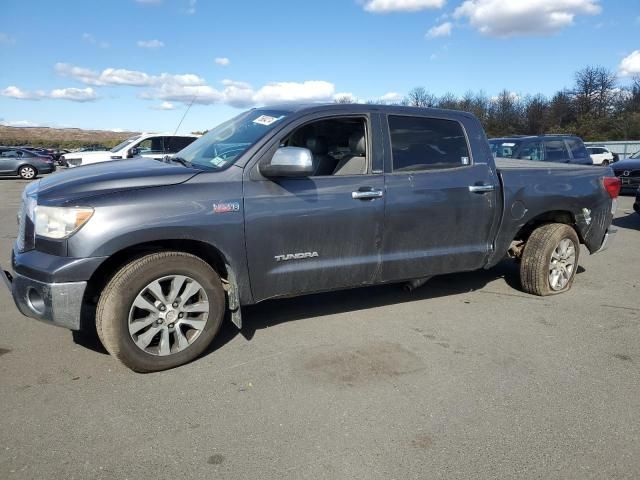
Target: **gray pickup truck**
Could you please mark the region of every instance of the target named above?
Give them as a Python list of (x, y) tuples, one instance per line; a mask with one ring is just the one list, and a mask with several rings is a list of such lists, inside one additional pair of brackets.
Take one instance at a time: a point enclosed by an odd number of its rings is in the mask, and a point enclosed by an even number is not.
[(73, 330), (95, 328), (106, 349), (129, 368), (143, 373), (174, 367), (194, 359), (210, 344), (226, 316), (241, 329), (241, 307), (268, 299), (399, 281), (415, 287), (434, 275), (490, 268), (508, 256), (520, 262), (522, 290), (540, 296), (569, 291), (576, 273), (582, 243), (591, 254), (604, 249), (616, 231), (611, 225), (620, 183), (609, 168), (494, 159), (482, 127), (473, 115), (462, 112), (402, 107), (332, 104), (271, 107), (247, 111), (214, 129), (164, 162), (149, 159), (121, 160), (72, 169), (27, 185), (19, 213), (19, 231), (12, 255), (12, 273), (1, 270), (22, 314)]

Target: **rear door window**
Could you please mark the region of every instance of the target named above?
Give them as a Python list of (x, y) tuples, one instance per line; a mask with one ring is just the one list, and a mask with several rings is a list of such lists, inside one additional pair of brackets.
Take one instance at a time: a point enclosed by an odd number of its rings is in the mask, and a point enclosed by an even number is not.
[[(572, 154), (573, 158), (585, 158), (589, 156), (589, 152), (586, 149), (582, 141), (577, 138), (567, 138), (566, 141), (568, 147)], [(601, 154), (605, 153), (605, 150), (602, 148), (598, 148), (596, 153)]]
[(463, 128), (458, 122), (444, 119), (390, 115), (388, 119), (391, 140), (394, 172), (402, 172), (453, 168), (470, 165), (470, 156), (467, 141)]
[(544, 160), (544, 150), (541, 142), (537, 141), (533, 141), (529, 142), (524, 142), (521, 147), (518, 153), (518, 158), (523, 159), (536, 161), (540, 161)]
[(560, 161), (566, 161), (570, 159), (565, 143), (562, 139), (555, 140), (544, 140), (545, 150), (545, 160), (554, 162)]

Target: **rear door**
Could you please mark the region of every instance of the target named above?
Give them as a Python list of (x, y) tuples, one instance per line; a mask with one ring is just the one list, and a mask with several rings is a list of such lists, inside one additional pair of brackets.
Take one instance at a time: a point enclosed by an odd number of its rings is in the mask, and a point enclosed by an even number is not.
[(561, 138), (557, 138), (555, 139), (546, 139), (543, 141), (545, 149), (545, 160), (548, 161), (560, 163), (570, 163), (572, 160), (564, 140)]
[[(361, 173), (345, 175), (326, 174), (304, 178), (289, 178), (267, 179), (259, 174), (258, 163), (271, 157), (278, 146), (297, 132), (314, 130), (314, 124), (326, 120), (340, 120), (343, 116), (325, 114), (306, 122), (301, 121), (279, 133), (252, 167), (245, 169), (244, 196), (246, 248), (253, 295), (256, 301), (273, 297), (330, 290), (374, 283), (378, 271), (382, 226), (384, 218), (384, 178), (382, 172), (382, 152), (373, 117), (369, 115), (359, 116), (365, 129), (366, 167)], [(345, 143), (328, 140), (330, 150), (337, 152), (346, 147)]]
[[(399, 115), (388, 115), (386, 121), (387, 134), (385, 182), (386, 196), (384, 235), (382, 247), (382, 281), (394, 281), (481, 268), (491, 250), (493, 232), (497, 222), (499, 181), (493, 169), (493, 162), (483, 133), (477, 127), (469, 141), (463, 124), (454, 119)], [(471, 156), (470, 141), (474, 148), (475, 155)]]

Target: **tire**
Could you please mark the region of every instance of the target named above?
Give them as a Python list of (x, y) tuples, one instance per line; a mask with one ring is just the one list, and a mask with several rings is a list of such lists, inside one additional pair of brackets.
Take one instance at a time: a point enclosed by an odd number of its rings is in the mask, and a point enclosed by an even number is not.
[(600, 165), (604, 166), (608, 166), (610, 162), (608, 161), (610, 160), (603, 160), (602, 164)]
[(34, 166), (28, 165), (22, 165), (18, 170), (18, 175), (23, 179), (28, 180), (32, 180), (36, 178), (38, 173)]
[[(96, 313), (96, 326), (99, 338), (108, 352), (131, 370), (142, 373), (160, 371), (180, 366), (195, 359), (208, 347), (220, 328), (226, 308), (226, 298), (220, 277), (211, 266), (196, 256), (182, 252), (168, 251), (147, 255), (132, 261), (117, 272), (105, 287), (98, 302)], [(136, 306), (145, 299), (157, 299), (160, 294), (168, 301), (156, 302), (156, 310), (146, 309), (148, 316), (137, 318), (142, 310)], [(201, 317), (191, 317), (192, 313), (184, 313), (188, 309), (208, 303), (208, 314), (200, 313)], [(172, 298), (174, 278), (178, 284), (181, 278), (186, 278), (185, 283), (178, 287)], [(194, 296), (180, 299), (180, 295), (187, 295), (190, 287), (197, 291)], [(196, 332), (190, 326), (200, 322), (205, 326)], [(159, 291), (148, 287), (157, 284), (163, 287), (155, 297), (152, 293)], [(132, 332), (149, 321), (153, 321), (137, 334)], [(188, 302), (190, 297), (195, 302), (173, 309), (180, 302)], [(145, 345), (147, 339), (150, 343), (144, 350), (141, 345)], [(167, 345), (170, 353), (165, 349), (163, 354), (163, 345)], [(162, 307), (166, 304), (164, 313), (159, 311)], [(145, 305), (152, 306), (150, 300)]]
[[(520, 268), (520, 277), (523, 290), (528, 293), (540, 296), (546, 296), (566, 292), (571, 288), (577, 272), (580, 249), (580, 242), (574, 229), (570, 225), (553, 223), (541, 226), (534, 230), (526, 243), (522, 257)], [(566, 253), (568, 257), (573, 250), (573, 258), (561, 259)], [(568, 246), (567, 251), (563, 252), (563, 246)]]

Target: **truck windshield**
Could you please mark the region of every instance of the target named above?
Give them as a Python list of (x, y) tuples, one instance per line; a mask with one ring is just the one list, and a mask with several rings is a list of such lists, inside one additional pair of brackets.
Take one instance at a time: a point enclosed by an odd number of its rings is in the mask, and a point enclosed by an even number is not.
[(220, 170), (232, 164), (255, 143), (282, 121), (289, 112), (264, 109), (248, 111), (218, 126), (177, 153), (176, 156), (192, 165), (214, 170)]
[(138, 136), (134, 136), (136, 137), (131, 137), (114, 147), (110, 150), (113, 154), (123, 149), (127, 146), (135, 141), (139, 138), (141, 138)]
[(510, 141), (502, 140), (490, 140), (489, 144), (494, 157), (513, 158), (513, 157), (518, 145), (518, 142), (509, 140)]

